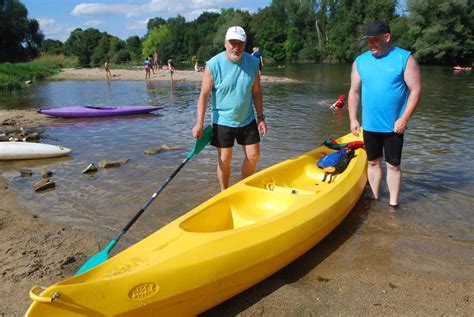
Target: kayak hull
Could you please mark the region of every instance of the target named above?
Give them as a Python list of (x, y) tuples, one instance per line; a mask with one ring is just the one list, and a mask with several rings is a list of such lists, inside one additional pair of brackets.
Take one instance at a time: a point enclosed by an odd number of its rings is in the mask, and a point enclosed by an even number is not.
[(132, 115), (145, 114), (164, 108), (161, 106), (138, 106), (116, 107), (103, 108), (99, 107), (91, 107), (76, 106), (72, 107), (56, 108), (45, 109), (41, 109), (37, 112), (47, 115), (57, 117), (71, 118), (92, 117), (104, 117), (113, 116)]
[(10, 160), (33, 159), (37, 159), (57, 157), (69, 154), (71, 151), (71, 149), (61, 146), (28, 142), (0, 142), (0, 160)]
[[(68, 316), (91, 315), (146, 316), (193, 316), (209, 309), (259, 282), (293, 261), (318, 243), (342, 221), (359, 199), (367, 181), (366, 172), (367, 157), (364, 150), (358, 149), (348, 168), (329, 183), (323, 180), (323, 172), (316, 167), (316, 162), (322, 155), (333, 151), (324, 146), (256, 173), (215, 196), (146, 238), (91, 270), (54, 285), (40, 292), (36, 291), (29, 295), (34, 301), (26, 316)], [(349, 134), (338, 141), (343, 142), (361, 140)]]

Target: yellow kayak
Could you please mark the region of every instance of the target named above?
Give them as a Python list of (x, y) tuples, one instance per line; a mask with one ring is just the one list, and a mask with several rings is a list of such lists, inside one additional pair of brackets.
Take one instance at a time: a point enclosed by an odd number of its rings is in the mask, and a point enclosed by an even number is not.
[[(250, 287), (274, 273), (300, 256), (321, 240), (343, 220), (359, 199), (367, 181), (366, 170), (367, 158), (364, 149), (357, 149), (354, 157), (344, 172), (333, 177), (331, 182), (323, 181), (324, 173), (315, 163), (324, 155), (335, 151), (323, 146), (316, 149), (263, 170), (241, 181), (215, 196), (146, 238), (90, 270), (44, 289), (36, 286), (31, 289), (30, 297), (33, 301), (26, 315), (35, 316), (193, 316), (205, 311)], [(358, 137), (349, 134), (336, 141), (341, 142), (361, 141)]]

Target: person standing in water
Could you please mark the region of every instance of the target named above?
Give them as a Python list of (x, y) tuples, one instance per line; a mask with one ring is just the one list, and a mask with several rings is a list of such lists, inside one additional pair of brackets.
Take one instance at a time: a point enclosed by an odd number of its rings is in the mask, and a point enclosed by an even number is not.
[(385, 155), (387, 170), (386, 178), (390, 197), (389, 205), (394, 208), (398, 207), (402, 175), (400, 166), (404, 136), (408, 122), (415, 111), (421, 96), (421, 79), (419, 67), (414, 57), (410, 52), (392, 45), (392, 38), (389, 26), (384, 21), (374, 21), (368, 25), (365, 36), (367, 40), (369, 50), (357, 57), (352, 66), (351, 81), (348, 102), (351, 132), (355, 135), (359, 135), (361, 127), (357, 118), (357, 111), (360, 100), (362, 107), (362, 121), (363, 135), (368, 158), (368, 179), (374, 198), (378, 200), (380, 186), (382, 178), (382, 156)]
[[(217, 150), (217, 173), (221, 190), (225, 190), (229, 185), (233, 148), (235, 140), (241, 145), (245, 156), (241, 169), (241, 177), (245, 178), (253, 174), (260, 156), (260, 133), (265, 136), (268, 132), (263, 109), (263, 98), (260, 84), (259, 61), (244, 51), (246, 42), (246, 33), (239, 25), (228, 28), (224, 42), (225, 50), (212, 58), (207, 62), (202, 80), (201, 91), (197, 105), (196, 123), (192, 130), (194, 138), (200, 138), (202, 134), (206, 109), (211, 96), (211, 113), (213, 128), (213, 138), (211, 143)], [(255, 107), (256, 117), (254, 112)]]

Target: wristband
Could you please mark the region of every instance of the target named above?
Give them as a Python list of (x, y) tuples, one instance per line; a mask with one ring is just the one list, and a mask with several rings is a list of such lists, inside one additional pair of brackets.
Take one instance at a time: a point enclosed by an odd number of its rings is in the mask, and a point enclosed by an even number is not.
[(263, 114), (259, 115), (257, 117), (258, 122), (265, 121), (265, 115)]

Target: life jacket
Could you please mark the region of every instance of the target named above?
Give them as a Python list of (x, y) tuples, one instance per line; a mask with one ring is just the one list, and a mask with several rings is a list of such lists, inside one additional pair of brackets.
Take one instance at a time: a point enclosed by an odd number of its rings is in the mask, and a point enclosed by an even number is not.
[(334, 138), (330, 138), (322, 143), (321, 145), (327, 146), (328, 148), (337, 150), (342, 149), (353, 149), (353, 150), (364, 147), (364, 142), (362, 141), (354, 141), (346, 143), (337, 143), (335, 139)]
[(321, 159), (318, 160), (317, 165), (321, 170), (322, 168), (324, 172), (323, 183), (326, 179), (328, 175), (329, 177), (328, 183), (331, 183), (334, 175), (344, 172), (351, 160), (354, 156), (354, 149), (343, 149), (336, 152), (329, 154), (324, 155)]

